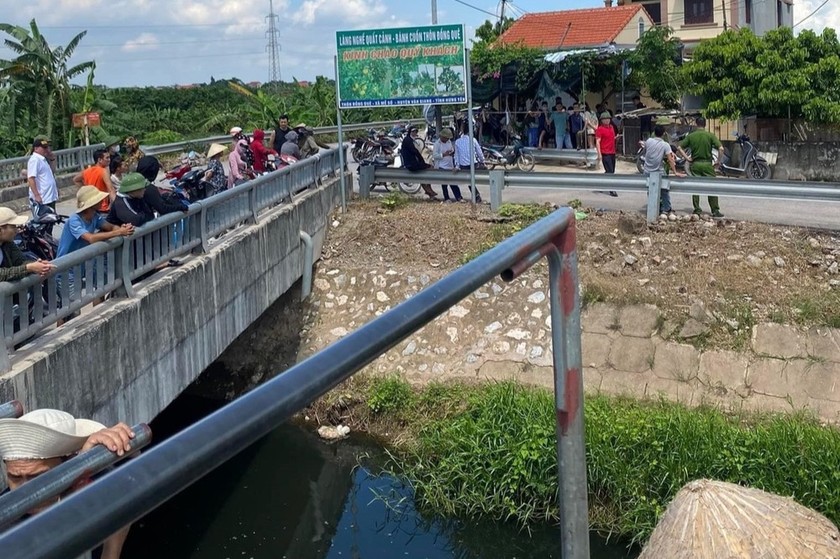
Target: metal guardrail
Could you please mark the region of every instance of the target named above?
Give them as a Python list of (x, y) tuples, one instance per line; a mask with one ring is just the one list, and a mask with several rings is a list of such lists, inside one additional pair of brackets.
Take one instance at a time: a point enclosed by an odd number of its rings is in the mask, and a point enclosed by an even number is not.
[[(712, 196), (753, 197), (765, 199), (840, 202), (840, 183), (781, 181), (760, 181), (741, 179), (693, 177), (667, 177), (658, 172), (647, 175), (622, 175), (536, 172), (526, 173), (515, 171), (492, 170), (476, 172), (476, 185), (490, 187), (491, 210), (497, 211), (502, 202), (504, 190), (508, 188), (538, 188), (576, 190), (599, 190), (641, 192), (648, 193), (647, 218), (652, 223), (658, 216), (660, 190), (667, 187), (673, 192)], [(369, 192), (370, 185), (377, 182), (398, 182), (466, 185), (470, 180), (469, 173), (434, 170), (411, 172), (404, 169), (366, 166), (359, 169), (360, 192), (363, 197)]]
[[(212, 143), (228, 144), (232, 142), (231, 135), (219, 135), (206, 138), (196, 139), (154, 146), (141, 146), (141, 150), (147, 155), (157, 155), (182, 151), (189, 147), (193, 147), (199, 145), (208, 145)], [(341, 127), (343, 131), (351, 131), (366, 130), (370, 128), (380, 128), (408, 122), (412, 124), (421, 124), (426, 121), (422, 118), (418, 119), (408, 119), (367, 123), (345, 124)], [(338, 126), (314, 127), (315, 134), (334, 134), (338, 132)]]
[(100, 472), (135, 453), (149, 444), (152, 440), (152, 432), (149, 426), (141, 423), (131, 428), (135, 435), (131, 442), (131, 451), (128, 455), (119, 456), (102, 445), (98, 445), (27, 482), (17, 489), (0, 496), (0, 529), (4, 529), (31, 510), (61, 495), (81, 479), (85, 479)]
[[(94, 144), (96, 145), (78, 147), (52, 152), (56, 157), (55, 173), (60, 174), (80, 171), (84, 169), (86, 165), (93, 164), (92, 155), (95, 150), (104, 148), (105, 144)], [(25, 183), (26, 179), (22, 173), (26, 168), (30, 156), (12, 158), (0, 160), (0, 186), (4, 186)]]
[(0, 364), (9, 364), (6, 351), (94, 301), (119, 290), (130, 296), (134, 296), (133, 281), (173, 258), (192, 252), (207, 252), (211, 238), (243, 222), (256, 223), (261, 212), (286, 200), (291, 200), (296, 193), (321, 183), (324, 176), (333, 175), (340, 169), (338, 148), (334, 148), (190, 205), (187, 211), (165, 215), (137, 228), (131, 236), (98, 242), (52, 261), (57, 269), (45, 279), (33, 274), (15, 282), (0, 282), (0, 300), (3, 342), (0, 346)]
[(584, 449), (580, 311), (574, 211), (563, 207), (502, 243), (340, 340), (91, 484), (0, 536), (0, 555), (5, 559), (63, 559), (79, 555), (125, 525), (130, 524), (278, 427), (289, 417), (436, 318), (499, 274), (504, 281), (513, 281), (545, 256), (549, 260), (551, 324), (554, 362), (559, 490), (562, 556), (566, 559), (589, 558), (586, 469)]
[(587, 167), (591, 168), (596, 166), (598, 162), (598, 157), (596, 149), (583, 149), (579, 150), (571, 149), (547, 149), (549, 148), (540, 149), (532, 147), (523, 147), (522, 151), (532, 155), (538, 161), (542, 160), (563, 161), (581, 163), (585, 163)]

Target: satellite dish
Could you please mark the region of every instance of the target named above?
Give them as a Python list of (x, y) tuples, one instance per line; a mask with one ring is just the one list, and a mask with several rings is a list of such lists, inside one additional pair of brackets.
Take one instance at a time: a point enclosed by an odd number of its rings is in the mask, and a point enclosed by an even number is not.
[(436, 105), (423, 105), (423, 116), (426, 121), (429, 125), (434, 125), (437, 116), (439, 111), (440, 111), (440, 107)]

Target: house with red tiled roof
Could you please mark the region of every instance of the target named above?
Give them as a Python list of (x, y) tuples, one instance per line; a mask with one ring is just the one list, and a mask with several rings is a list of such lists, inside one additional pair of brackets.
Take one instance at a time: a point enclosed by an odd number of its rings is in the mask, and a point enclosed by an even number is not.
[(644, 32), (653, 26), (654, 22), (642, 4), (628, 4), (622, 6), (582, 9), (525, 14), (511, 25), (498, 39), (502, 44), (512, 44), (521, 43), (525, 46), (549, 51), (570, 50), (603, 46), (613, 43), (619, 45), (632, 46)]

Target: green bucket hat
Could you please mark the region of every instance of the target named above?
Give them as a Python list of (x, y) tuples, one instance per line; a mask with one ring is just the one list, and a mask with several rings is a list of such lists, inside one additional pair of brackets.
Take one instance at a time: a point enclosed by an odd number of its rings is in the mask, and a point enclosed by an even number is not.
[(612, 117), (609, 112), (605, 112), (602, 112), (600, 116), (600, 119), (611, 119)]
[(134, 172), (126, 175), (123, 179), (120, 186), (119, 193), (125, 194), (146, 188), (147, 180), (139, 173)]

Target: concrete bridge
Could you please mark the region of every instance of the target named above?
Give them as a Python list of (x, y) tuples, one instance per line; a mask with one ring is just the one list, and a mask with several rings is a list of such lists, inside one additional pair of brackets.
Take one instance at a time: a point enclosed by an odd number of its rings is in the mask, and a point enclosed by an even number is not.
[[(311, 280), (312, 257), (319, 256), (330, 220), (341, 199), (338, 153), (335, 149), (192, 205), (186, 214), (170, 214), (137, 229), (133, 236), (97, 243), (55, 261), (58, 270), (42, 283), (36, 276), (1, 284), (3, 346), (0, 350), (0, 401), (21, 400), (26, 410), (44, 407), (63, 409), (79, 417), (93, 418), (107, 424), (120, 420), (130, 424), (153, 419), (213, 362), (240, 334), (299, 279)], [(85, 272), (87, 279), (81, 293), (73, 296), (56, 284), (56, 277), (72, 269), (78, 278)], [(13, 320), (13, 302), (35, 298), (34, 311), (19, 313), (19, 325)], [(82, 315), (57, 328), (55, 323), (79, 309)], [(40, 293), (61, 293), (60, 308), (53, 297), (43, 301)], [(172, 258), (183, 258), (180, 267), (161, 268)], [(91, 303), (104, 298), (104, 302), (91, 308)]]

